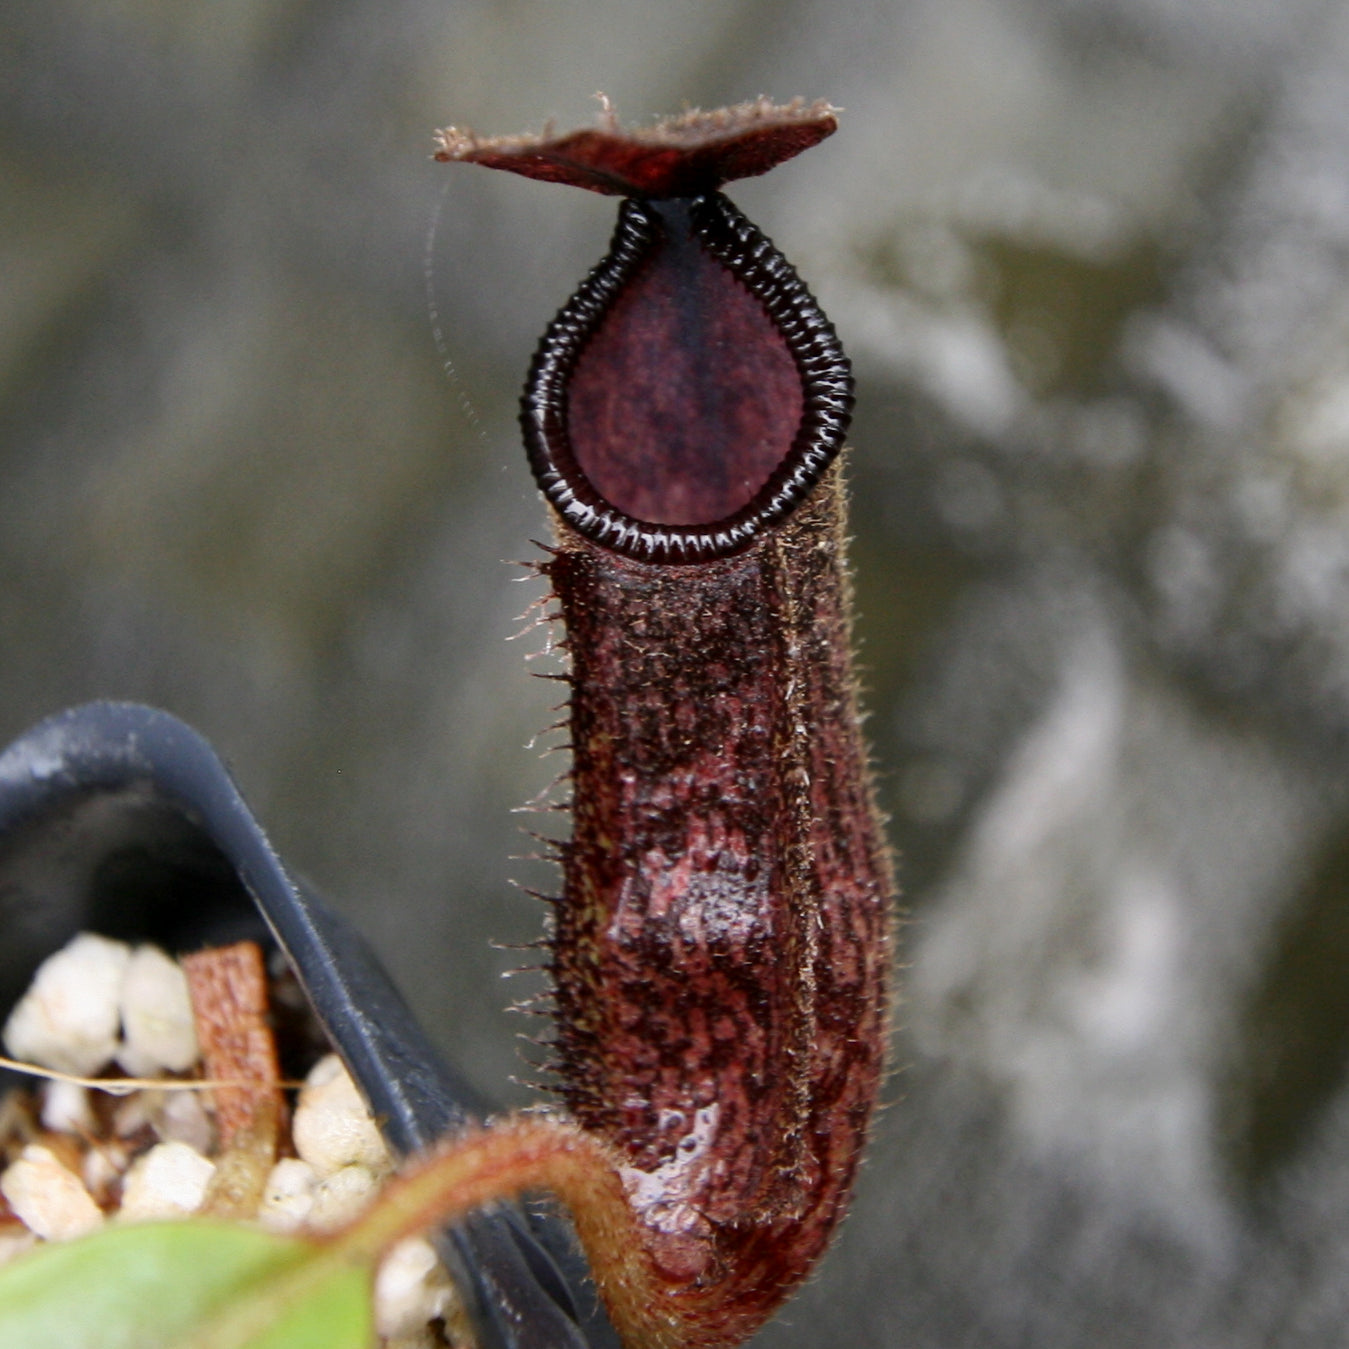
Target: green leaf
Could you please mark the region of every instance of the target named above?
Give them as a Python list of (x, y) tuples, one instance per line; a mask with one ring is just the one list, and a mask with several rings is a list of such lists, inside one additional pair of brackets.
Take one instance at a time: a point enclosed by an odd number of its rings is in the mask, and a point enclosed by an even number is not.
[(0, 1345), (37, 1349), (367, 1349), (373, 1341), (370, 1270), (322, 1244), (214, 1222), (190, 1221), (111, 1227), (79, 1240), (46, 1245), (0, 1269)]

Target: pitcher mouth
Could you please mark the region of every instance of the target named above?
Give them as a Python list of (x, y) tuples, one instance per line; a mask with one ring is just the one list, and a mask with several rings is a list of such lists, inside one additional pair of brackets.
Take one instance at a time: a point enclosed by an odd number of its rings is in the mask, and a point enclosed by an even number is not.
[[(524, 393), (521, 419), (529, 462), (542, 491), (566, 523), (595, 544), (643, 563), (707, 562), (742, 551), (803, 501), (842, 447), (852, 409), (852, 371), (833, 328), (799, 276), (765, 236), (719, 192), (686, 199), (628, 199), (622, 204), (611, 248), (549, 326), (536, 353)], [(661, 510), (624, 510), (623, 493), (640, 493), (639, 483), (665, 471), (662, 445), (644, 458), (619, 440), (633, 427), (609, 429), (608, 463), (625, 461), (620, 478), (599, 482), (592, 466), (589, 474), (574, 436), (573, 395), (579, 365), (631, 288), (662, 263), (662, 255), (690, 240), (725, 273), (726, 296), (708, 298), (714, 312), (745, 292), (761, 307), (763, 327), (711, 357), (714, 402), (737, 407), (758, 396), (762, 411), (741, 415), (746, 433), (727, 452), (752, 459), (738, 479), (747, 484), (731, 509), (688, 521), (661, 519)], [(677, 360), (683, 346), (703, 343), (707, 334), (696, 324), (685, 328), (656, 312), (639, 321), (661, 326), (675, 349), (655, 352), (650, 361)], [(799, 414), (783, 435), (783, 399), (755, 386), (763, 379), (773, 380)], [(707, 473), (726, 471), (713, 457), (720, 452), (714, 427), (701, 465)], [(781, 352), (794, 388), (783, 387), (774, 352)], [(693, 489), (694, 501), (716, 502), (716, 492)], [(649, 367), (644, 376), (658, 389), (664, 371)], [(766, 461), (762, 444), (747, 448), (756, 437), (775, 445)], [(633, 401), (637, 424), (642, 424), (641, 401)]]

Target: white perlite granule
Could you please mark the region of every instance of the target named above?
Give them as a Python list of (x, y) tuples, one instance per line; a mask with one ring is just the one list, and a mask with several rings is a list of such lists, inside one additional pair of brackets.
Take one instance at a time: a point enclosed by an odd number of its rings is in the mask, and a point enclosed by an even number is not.
[(44, 1240), (63, 1240), (81, 1235), (103, 1225), (103, 1215), (79, 1177), (65, 1167), (50, 1149), (37, 1145), (27, 1145), (17, 1160), (0, 1175), (0, 1190), (15, 1214), (28, 1229)]
[(216, 1168), (215, 1164), (181, 1141), (156, 1144), (134, 1162), (124, 1179), (118, 1220), (131, 1221), (181, 1217), (194, 1213), (202, 1204), (207, 1188)]
[(315, 1179), (305, 1223), (316, 1231), (332, 1231), (357, 1217), (373, 1198), (383, 1177), (392, 1169), (392, 1159), (364, 1101), (344, 1065), (335, 1054), (321, 1059), (309, 1074), (302, 1088), (292, 1122), (292, 1138), (300, 1159), (312, 1169)]
[(112, 1060), (118, 1047), (121, 985), (131, 951), (126, 945), (84, 932), (41, 964), (33, 983), (10, 1014), (2, 1036), (10, 1057), (76, 1075), (95, 1074)]
[(163, 1093), (143, 1093), (148, 1096), (162, 1098), (150, 1108), (149, 1122), (163, 1142), (183, 1142), (205, 1156), (213, 1151), (215, 1137), (214, 1125), (203, 1104), (201, 1093), (176, 1091)]
[(275, 1164), (265, 1185), (258, 1217), (262, 1226), (279, 1233), (292, 1233), (302, 1228), (309, 1219), (319, 1178), (312, 1166), (298, 1158), (284, 1158)]
[(92, 1132), (95, 1122), (86, 1087), (71, 1082), (58, 1080), (47, 1083), (42, 1091), (43, 1101), (40, 1119), (43, 1127), (53, 1132), (77, 1135)]
[(125, 968), (120, 995), (120, 1015), (124, 1040), (117, 1053), (119, 1063), (131, 1076), (148, 1077), (167, 1071), (184, 1072), (197, 1060), (199, 1053), (187, 981), (180, 965), (155, 946), (143, 945), (134, 949)]
[(305, 1224), (316, 1232), (333, 1232), (357, 1218), (375, 1197), (382, 1177), (363, 1166), (353, 1165), (343, 1167), (319, 1179), (313, 1194), (313, 1202)]
[(380, 1267), (375, 1284), (376, 1326), (378, 1333), (387, 1338), (411, 1337), (431, 1321), (446, 1314), (454, 1300), (454, 1292), (445, 1271), (429, 1241), (422, 1237), (413, 1237), (402, 1241), (392, 1249)]
[(296, 1151), (322, 1178), (349, 1166), (358, 1166), (375, 1173), (383, 1173), (392, 1167), (390, 1155), (365, 1103), (342, 1062), (336, 1055), (329, 1055), (319, 1061), (308, 1075), (295, 1112), (292, 1129)]

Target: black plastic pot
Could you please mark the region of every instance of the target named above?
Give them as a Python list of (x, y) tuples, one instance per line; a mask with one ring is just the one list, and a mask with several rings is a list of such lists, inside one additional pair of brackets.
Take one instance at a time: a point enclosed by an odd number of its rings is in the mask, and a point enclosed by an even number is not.
[[(135, 704), (99, 702), (67, 710), (38, 724), (0, 753), (0, 1018), (27, 988), (39, 963), (83, 929), (130, 941), (153, 941), (174, 954), (250, 937), (275, 941), (293, 966), (327, 1035), (360, 1086), (396, 1155), (409, 1155), (491, 1109), (439, 1056), (360, 936), (281, 863), (213, 747), (195, 731), (167, 713)], [(466, 1300), (482, 1349), (616, 1349), (618, 1341), (595, 1297), (568, 1224), (556, 1211), (500, 1205), (471, 1217), (438, 1236), (438, 1247)]]

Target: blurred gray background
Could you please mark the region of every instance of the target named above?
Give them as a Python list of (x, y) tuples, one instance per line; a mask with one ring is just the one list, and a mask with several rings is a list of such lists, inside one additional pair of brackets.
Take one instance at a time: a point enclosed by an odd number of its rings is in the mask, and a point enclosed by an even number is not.
[(446, 1049), (505, 1102), (532, 1100), (505, 1003), (537, 985), (501, 981), (542, 916), (509, 882), (547, 883), (511, 810), (544, 789), (565, 761), (541, 756), (557, 686), (528, 677), (543, 631), (506, 642), (540, 588), (518, 566), (547, 528), (517, 447), (514, 400), (538, 332), (606, 244), (613, 202), (428, 159), (431, 128), (456, 121), (493, 133), (589, 120), (598, 88), (630, 119), (766, 94), (826, 97), (847, 109), (836, 139), (732, 195), (799, 266), (852, 349), (861, 381), (852, 462), (861, 635), (879, 777), (907, 892), (896, 1069), (854, 1214), (820, 1276), (757, 1343), (769, 1346), (1333, 1346), (1349, 1331), (1349, 196), (1349, 5), (1314, 0), (271, 0), (12, 0), (0, 6), (0, 736), (94, 695), (146, 699), (189, 719), (221, 747), (284, 854), (358, 918)]

